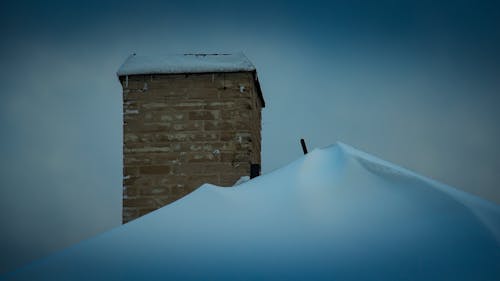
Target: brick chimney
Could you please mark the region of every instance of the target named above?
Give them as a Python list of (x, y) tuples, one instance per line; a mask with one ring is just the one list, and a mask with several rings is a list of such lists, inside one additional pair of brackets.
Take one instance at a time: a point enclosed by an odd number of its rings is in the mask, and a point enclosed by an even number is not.
[(261, 156), (261, 109), (265, 106), (255, 67), (242, 53), (230, 55), (226, 54), (199, 54), (173, 55), (161, 58), (144, 57), (133, 55), (128, 58), (117, 73), (123, 89), (123, 223), (128, 222), (183, 197), (205, 183), (210, 183), (221, 186), (232, 186), (240, 177), (254, 175), (260, 170)]

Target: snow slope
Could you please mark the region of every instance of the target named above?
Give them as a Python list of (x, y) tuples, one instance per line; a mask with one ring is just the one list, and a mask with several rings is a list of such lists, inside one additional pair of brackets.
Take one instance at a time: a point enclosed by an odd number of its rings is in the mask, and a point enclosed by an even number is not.
[(242, 52), (233, 54), (182, 54), (170, 55), (162, 57), (154, 57), (142, 56), (133, 54), (127, 59), (119, 69), (117, 73), (118, 76), (145, 74), (163, 74), (186, 73), (224, 72), (254, 71), (255, 67)]
[(27, 266), (9, 275), (4, 276), (4, 280), (500, 280), (500, 207), (494, 204), (428, 179), (340, 143), (323, 149), (317, 149), (281, 169), (231, 188), (204, 185), (186, 197), (139, 219)]

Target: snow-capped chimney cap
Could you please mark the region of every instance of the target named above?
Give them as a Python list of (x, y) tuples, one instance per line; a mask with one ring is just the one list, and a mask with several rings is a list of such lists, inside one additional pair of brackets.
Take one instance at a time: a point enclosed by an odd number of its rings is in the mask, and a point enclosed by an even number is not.
[(233, 54), (177, 54), (160, 57), (155, 57), (136, 55), (135, 53), (128, 57), (117, 72), (117, 76), (150, 74), (169, 74), (192, 73), (227, 72), (247, 72), (256, 71), (255, 67), (242, 52)]

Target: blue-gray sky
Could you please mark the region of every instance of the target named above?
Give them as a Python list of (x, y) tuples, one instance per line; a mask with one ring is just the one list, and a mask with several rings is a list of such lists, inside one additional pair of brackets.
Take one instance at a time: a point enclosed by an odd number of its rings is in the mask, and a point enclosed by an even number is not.
[(495, 202), (500, 203), (500, 112), (500, 5), (494, 1), (388, 1), (332, 1), (328, 4), (312, 1), (110, 1), (69, 2), (65, 1), (3, 1), (0, 5), (0, 82), (1, 86), (0, 121), (0, 227), (0, 272), (4, 272), (29, 261), (119, 225), (121, 213), (121, 148), (122, 140), (121, 89), (114, 72), (131, 52), (147, 55), (178, 53), (243, 51), (257, 67), (267, 107), (263, 112), (263, 172), (276, 169), (301, 155), (298, 139), (304, 136), (310, 148), (325, 146), (339, 140), (420, 173)]

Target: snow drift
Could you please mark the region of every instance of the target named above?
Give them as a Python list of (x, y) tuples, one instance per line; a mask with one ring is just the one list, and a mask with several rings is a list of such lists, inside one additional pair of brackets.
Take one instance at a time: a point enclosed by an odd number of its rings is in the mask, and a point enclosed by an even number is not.
[(223, 188), (206, 184), (184, 198), (141, 218), (34, 263), (4, 277), (5, 280), (500, 280), (500, 206), (423, 177), (342, 144), (315, 150), (285, 167), (232, 188)]
[(118, 76), (128, 75), (151, 74), (164, 74), (187, 73), (227, 72), (255, 71), (255, 67), (242, 52), (233, 54), (178, 54), (161, 57), (153, 57), (136, 55), (134, 54), (128, 57), (127, 59), (119, 69), (117, 73)]

